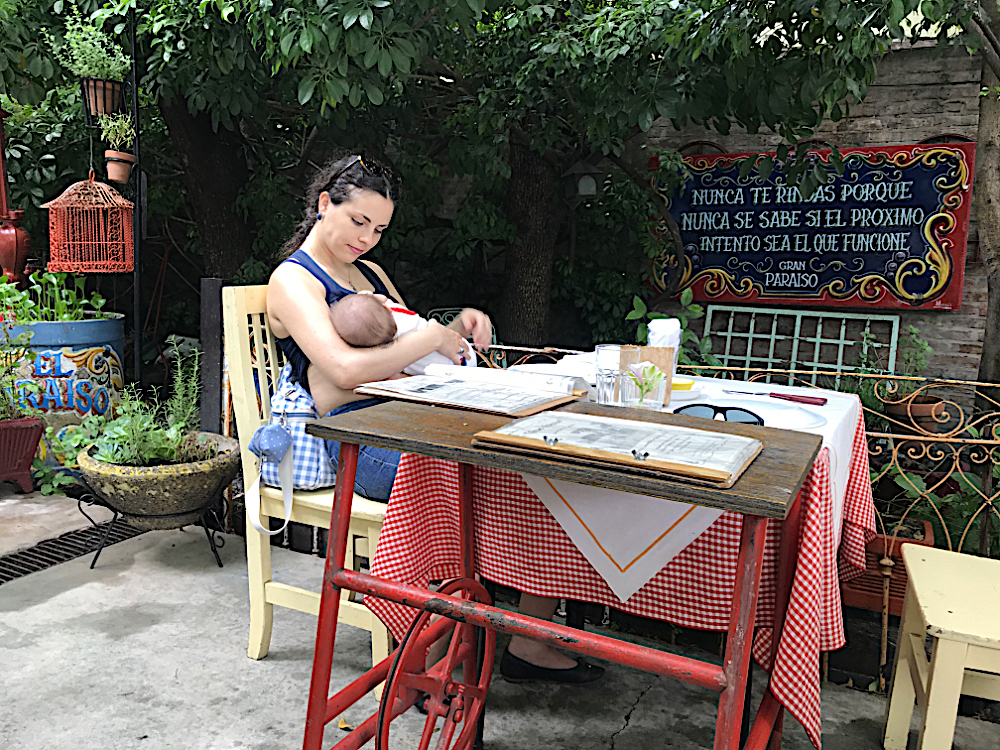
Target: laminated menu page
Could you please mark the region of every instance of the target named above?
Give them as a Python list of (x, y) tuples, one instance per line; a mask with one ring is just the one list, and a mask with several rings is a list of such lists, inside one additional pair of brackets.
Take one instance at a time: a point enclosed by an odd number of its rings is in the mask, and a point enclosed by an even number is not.
[(363, 384), (354, 390), (358, 393), (435, 404), (518, 417), (526, 416), (576, 400), (587, 394), (588, 384), (580, 378), (570, 376), (517, 372), (497, 369), (439, 365), (429, 365), (422, 375)]
[(590, 465), (611, 464), (607, 468), (633, 467), (644, 472), (657, 471), (705, 481), (725, 487), (731, 486), (762, 450), (762, 443), (756, 439), (739, 435), (650, 422), (562, 412), (548, 412), (515, 420), (496, 430), (476, 432), (473, 442), (476, 446), (525, 454), (532, 453)]

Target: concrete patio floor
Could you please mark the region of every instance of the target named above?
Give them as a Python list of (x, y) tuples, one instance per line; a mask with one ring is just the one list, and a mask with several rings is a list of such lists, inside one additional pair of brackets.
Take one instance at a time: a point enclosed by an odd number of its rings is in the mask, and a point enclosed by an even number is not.
[[(226, 568), (217, 568), (199, 527), (181, 531), (151, 532), (107, 548), (93, 572), (86, 556), (0, 586), (0, 747), (4, 750), (169, 750), (284, 750), (301, 746), (316, 620), (307, 615), (276, 607), (270, 655), (259, 663), (246, 658), (247, 588), (242, 539), (228, 536), (221, 552)], [(491, 750), (545, 748), (634, 750), (711, 748), (715, 706), (714, 693), (615, 666), (600, 684), (584, 689), (513, 685), (494, 679), (486, 726), (486, 746)], [(831, 750), (877, 749), (885, 698), (828, 684), (823, 691), (824, 748)], [(369, 636), (362, 630), (340, 626), (331, 685), (342, 686), (370, 665)], [(323, 560), (278, 549), (273, 552), (277, 580), (317, 587)], [(955, 750), (994, 750), (1000, 746), (1000, 725), (960, 717)], [(394, 723), (393, 747), (415, 747), (423, 718), (413, 713)], [(811, 748), (800, 726), (787, 722), (784, 747), (791, 750)], [(358, 723), (377, 706), (371, 696), (345, 716), (349, 723)], [(343, 735), (332, 723), (326, 731), (327, 747)]]

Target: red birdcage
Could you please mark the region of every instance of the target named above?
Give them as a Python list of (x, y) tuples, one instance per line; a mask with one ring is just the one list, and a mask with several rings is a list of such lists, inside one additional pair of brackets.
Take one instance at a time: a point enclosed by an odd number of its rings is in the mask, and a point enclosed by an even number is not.
[(132, 272), (134, 265), (133, 225), (133, 204), (108, 185), (95, 181), (95, 174), (91, 169), (89, 179), (72, 184), (57, 198), (43, 205), (49, 212), (50, 256), (48, 270), (55, 272)]

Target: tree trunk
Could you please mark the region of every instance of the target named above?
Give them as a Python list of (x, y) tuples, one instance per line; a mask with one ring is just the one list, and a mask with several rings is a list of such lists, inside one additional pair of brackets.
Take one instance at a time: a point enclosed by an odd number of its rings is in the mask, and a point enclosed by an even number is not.
[(505, 208), (508, 217), (516, 226), (517, 238), (512, 248), (507, 251), (505, 261), (505, 282), (497, 323), (499, 339), (504, 342), (533, 346), (545, 345), (547, 337), (547, 327), (556, 239), (566, 210), (556, 196), (558, 171), (534, 150), (511, 143), (508, 159), (511, 171)]
[(206, 276), (231, 280), (250, 254), (251, 236), (248, 224), (234, 209), (236, 198), (250, 177), (239, 135), (221, 128), (213, 132), (210, 115), (204, 112), (191, 115), (183, 98), (169, 105), (160, 104), (160, 110), (185, 169), (185, 179), (190, 207), (199, 231)]
[[(1000, 103), (995, 92), (1000, 82), (992, 69), (983, 62), (982, 85), (988, 93), (980, 98), (976, 161), (975, 195), (981, 255), (987, 273), (988, 293), (986, 327), (978, 377), (982, 381), (1000, 383)], [(994, 27), (997, 14), (994, 9), (986, 15)], [(993, 398), (997, 398), (996, 389), (991, 389)]]

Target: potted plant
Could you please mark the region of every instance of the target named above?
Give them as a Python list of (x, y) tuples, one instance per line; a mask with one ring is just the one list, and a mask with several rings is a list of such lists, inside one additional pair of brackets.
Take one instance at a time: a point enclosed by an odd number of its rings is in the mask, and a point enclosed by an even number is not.
[(14, 481), (26, 493), (32, 491), (31, 465), (41, 439), (43, 428), (42, 420), (30, 414), (21, 395), (14, 386), (18, 367), (26, 349), (29, 335), (24, 332), (14, 336), (6, 326), (0, 326), (0, 481)]
[(46, 419), (52, 424), (52, 417), (58, 414), (76, 422), (89, 415), (105, 414), (118, 400), (123, 385), (124, 323), (122, 314), (104, 312), (105, 299), (98, 293), (86, 294), (84, 278), (66, 273), (35, 272), (30, 275), (28, 288), (22, 289), (5, 277), (0, 278), (0, 336), (8, 335), (13, 339), (25, 333), (30, 340), (24, 347), (12, 385), (31, 408), (48, 413)]
[(107, 175), (109, 180), (121, 183), (127, 183), (133, 165), (136, 161), (136, 157), (131, 153), (125, 150), (131, 147), (134, 136), (134, 121), (130, 114), (99, 115), (102, 137), (110, 147), (105, 153)]
[(78, 453), (77, 464), (88, 485), (105, 504), (122, 514), (131, 525), (141, 529), (171, 529), (194, 523), (237, 474), (240, 458), (238, 442), (232, 438), (197, 431), (199, 378), (198, 360), (196, 356), (185, 360), (178, 357), (172, 379), (172, 393), (165, 403), (143, 401), (135, 387), (126, 389), (116, 417), (106, 421), (96, 442)]
[[(893, 432), (914, 433), (940, 433), (949, 431), (949, 420), (942, 419), (948, 415), (943, 400), (925, 392), (918, 392), (920, 385), (918, 381), (900, 379), (896, 392), (888, 394), (891, 398), (885, 402), (884, 413), (894, 421), (890, 425)], [(919, 330), (911, 325), (901, 339), (897, 352), (898, 374), (909, 377), (916, 377), (926, 370), (928, 355), (934, 354), (926, 339), (921, 338)]]
[(75, 4), (67, 20), (63, 44), (58, 46), (50, 33), (46, 32), (49, 43), (57, 51), (56, 55), (60, 63), (81, 79), (81, 87), (87, 112), (92, 116), (120, 111), (122, 103), (122, 91), (124, 78), (131, 67), (131, 62), (110, 36), (82, 18)]

